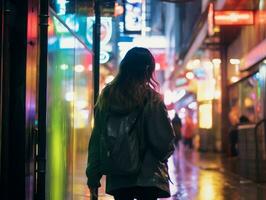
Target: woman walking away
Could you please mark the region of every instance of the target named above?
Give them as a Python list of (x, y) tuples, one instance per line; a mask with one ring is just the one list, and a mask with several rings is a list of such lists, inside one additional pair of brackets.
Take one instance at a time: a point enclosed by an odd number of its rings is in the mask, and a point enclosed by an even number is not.
[(148, 49), (139, 47), (135, 47), (128, 51), (120, 64), (119, 72), (113, 81), (104, 88), (96, 104), (95, 122), (88, 148), (88, 162), (86, 171), (87, 179), (87, 184), (93, 196), (97, 196), (96, 191), (99, 186), (102, 175), (106, 175), (106, 193), (114, 196), (115, 200), (156, 200), (156, 199), (170, 196), (168, 179), (169, 180), (167, 160), (174, 150), (174, 133), (165, 106), (161, 97), (155, 90), (157, 83), (153, 77), (155, 66), (154, 58)]

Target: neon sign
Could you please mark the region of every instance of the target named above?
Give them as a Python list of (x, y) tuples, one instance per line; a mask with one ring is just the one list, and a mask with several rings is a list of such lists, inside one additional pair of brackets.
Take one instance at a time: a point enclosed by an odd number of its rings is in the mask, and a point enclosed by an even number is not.
[[(101, 34), (100, 38), (101, 42), (101, 45), (106, 45), (110, 40), (112, 36), (112, 18), (110, 17), (101, 17)], [(94, 17), (88, 17), (87, 20), (87, 26), (86, 37), (89, 44), (92, 45), (93, 41), (93, 31)]]
[(214, 18), (215, 25), (253, 25), (254, 23), (254, 12), (252, 11), (215, 11)]
[(140, 0), (126, 0), (124, 6), (124, 28), (125, 32), (130, 33), (141, 33), (142, 23), (142, 1)]

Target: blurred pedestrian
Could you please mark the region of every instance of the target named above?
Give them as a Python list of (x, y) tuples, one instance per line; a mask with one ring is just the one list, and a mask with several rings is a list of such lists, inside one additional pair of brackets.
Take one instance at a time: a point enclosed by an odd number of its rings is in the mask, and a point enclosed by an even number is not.
[(175, 115), (173, 119), (172, 120), (172, 125), (174, 130), (175, 136), (175, 145), (178, 150), (179, 148), (179, 142), (182, 138), (181, 130), (182, 126), (182, 122), (180, 118), (176, 112)]
[[(96, 104), (96, 108), (95, 122), (88, 148), (88, 162), (86, 171), (87, 179), (87, 183), (92, 195), (96, 195), (95, 191), (100, 185), (100, 180), (103, 174), (102, 168), (107, 167), (101, 165), (100, 150), (104, 144), (102, 139), (105, 130), (107, 129), (106, 124), (106, 113), (110, 113), (110, 115), (129, 115), (137, 110), (141, 110), (143, 122), (141, 129), (138, 134), (144, 141), (139, 140), (144, 144), (144, 152), (142, 152), (142, 157), (140, 169), (137, 173), (132, 175), (106, 174), (106, 193), (113, 195), (115, 200), (131, 200), (135, 199), (142, 200), (153, 200), (170, 196), (168, 180), (169, 180), (167, 160), (174, 150), (173, 142), (174, 135), (170, 120), (169, 120), (166, 108), (161, 97), (155, 90), (157, 83), (153, 77), (155, 66), (155, 60), (149, 50), (145, 48), (135, 47), (128, 51), (120, 64), (119, 72), (113, 81), (104, 88)], [(131, 120), (127, 120), (122, 128), (127, 128)], [(125, 153), (124, 148), (117, 145), (120, 153)], [(131, 162), (126, 158), (122, 157), (121, 164), (125, 161)], [(115, 128), (116, 124), (111, 124), (110, 128)]]
[(246, 124), (250, 122), (249, 119), (245, 115), (241, 115), (239, 118), (239, 120), (237, 119), (231, 119), (231, 121), (232, 127), (231, 127), (229, 132), (230, 142), (230, 154), (232, 157), (237, 156), (238, 156), (238, 125), (241, 125)]
[(239, 124), (245, 124), (250, 123), (250, 121), (248, 117), (244, 115), (241, 115), (239, 119)]
[(230, 152), (230, 156), (234, 156), (233, 157), (238, 155), (237, 145), (238, 137), (238, 133), (237, 126), (239, 122), (239, 112), (237, 108), (238, 107), (234, 107), (230, 110), (229, 115), (229, 120), (231, 127), (230, 125), (229, 134), (229, 138)]
[(183, 142), (185, 146), (185, 148), (192, 149), (193, 149), (193, 143), (194, 129), (194, 125), (191, 117), (188, 113), (185, 118), (184, 124), (183, 127)]

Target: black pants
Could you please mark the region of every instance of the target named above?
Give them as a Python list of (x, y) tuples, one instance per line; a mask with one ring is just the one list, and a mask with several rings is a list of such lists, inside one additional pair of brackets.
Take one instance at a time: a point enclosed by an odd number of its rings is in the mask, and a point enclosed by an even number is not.
[(131, 188), (127, 188), (121, 189), (116, 191), (113, 196), (114, 196), (115, 200), (134, 200), (134, 198), (138, 200), (156, 200), (158, 195), (157, 192), (156, 188), (152, 187), (133, 187)]

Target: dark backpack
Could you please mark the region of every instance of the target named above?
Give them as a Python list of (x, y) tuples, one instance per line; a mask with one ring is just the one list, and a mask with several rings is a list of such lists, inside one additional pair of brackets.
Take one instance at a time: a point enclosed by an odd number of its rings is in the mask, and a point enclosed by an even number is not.
[(142, 111), (144, 109), (140, 109), (126, 115), (121, 114), (107, 113), (105, 119), (105, 124), (102, 128), (102, 132), (100, 142), (100, 160), (102, 169), (101, 170), (103, 174), (108, 175), (133, 175), (138, 173), (141, 167), (142, 161), (143, 149), (143, 142), (141, 138), (143, 134)]

